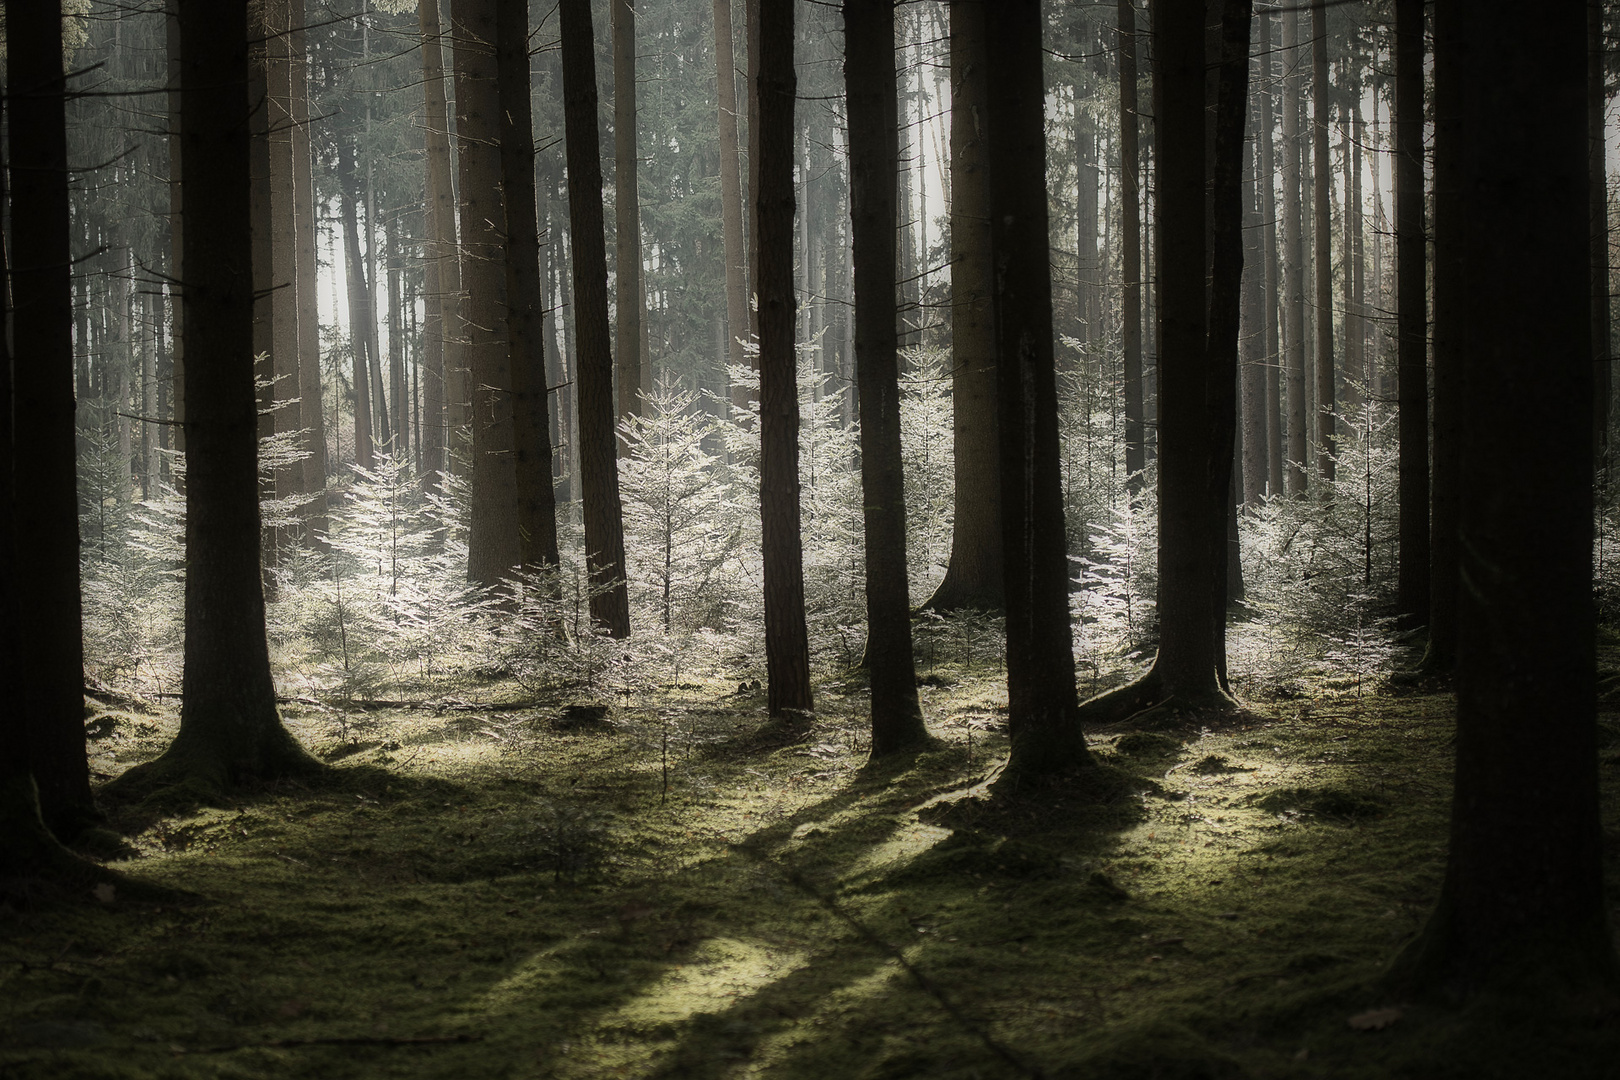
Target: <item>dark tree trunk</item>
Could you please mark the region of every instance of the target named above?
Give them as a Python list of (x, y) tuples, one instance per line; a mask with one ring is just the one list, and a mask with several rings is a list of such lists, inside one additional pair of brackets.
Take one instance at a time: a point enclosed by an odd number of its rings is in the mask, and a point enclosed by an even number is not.
[(320, 769), (282, 725), (276, 710), (266, 639), (260, 569), (255, 400), (251, 351), (253, 306), (249, 217), (249, 132), (241, 121), (248, 77), (245, 8), (206, 0), (180, 0), (183, 66), (183, 182), (187, 189), (183, 295), (184, 329), (191, 361), (186, 368), (187, 487), (184, 674), (180, 731), (162, 758), (126, 772), (115, 784), (129, 791), (186, 778), (214, 787)]
[(1127, 486), (1133, 497), (1142, 490), (1146, 469), (1142, 355), (1142, 249), (1138, 135), (1138, 84), (1134, 0), (1118, 0), (1122, 241), (1121, 252), (1123, 288), (1121, 337), (1123, 366)]
[(501, 139), (504, 113), (497, 83), (496, 40), (496, 0), (452, 0), (461, 231), (465, 309), (466, 350), (472, 390), (470, 414), (472, 458), (468, 552), (468, 579), (491, 588), (509, 576), (521, 561), (518, 520), (511, 363), (508, 347), (508, 316), (506, 218), (502, 187)]
[(1308, 417), (1306, 405), (1306, 335), (1302, 178), (1303, 153), (1300, 125), (1299, 76), (1293, 73), (1299, 62), (1298, 9), (1281, 11), (1283, 56), (1282, 129), (1284, 161), (1282, 169), (1284, 249), (1283, 262), (1284, 333), (1287, 435), (1285, 473), (1286, 493), (1291, 496), (1301, 496), (1307, 491)]
[[(1259, 503), (1266, 486), (1267, 446), (1265, 382), (1268, 371), (1265, 284), (1265, 265), (1262, 242), (1265, 220), (1262, 215), (1255, 153), (1245, 142), (1243, 169), (1243, 278), (1241, 398), (1240, 481), (1240, 503), (1253, 507)], [(1254, 114), (1254, 100), (1251, 96), (1250, 119), (1258, 124)], [(1258, 63), (1251, 60), (1251, 67), (1258, 68)]]
[(305, 32), (306, 0), (288, 0), (290, 33), (288, 46), (292, 137), (293, 194), (296, 218), (296, 289), (298, 313), (298, 387), (301, 422), (306, 432), (303, 445), (309, 456), (303, 462), (302, 490), (308, 497), (303, 517), (307, 535), (317, 547), (325, 547), (328, 528), (326, 484), (328, 474), (322, 387), (317, 288), (318, 265), (311, 141), (309, 132), (308, 71)]
[(894, 7), (891, 0), (847, 0), (843, 3), (856, 327), (855, 360), (859, 390), (861, 466), (864, 513), (868, 635), (866, 658), (871, 684), (872, 754), (879, 757), (917, 745), (927, 738), (915, 682), (906, 555), (906, 520), (899, 406), (894, 239), (898, 221), (895, 191), (898, 156)]
[(576, 333), (580, 478), (593, 620), (616, 639), (630, 634), (621, 503), (617, 473), (612, 353), (608, 309), (594, 46), (589, 0), (560, 0), (561, 43)]
[(951, 128), (952, 362), (952, 415), (954, 458), (954, 520), (951, 551), (945, 576), (925, 606), (940, 611), (968, 608), (1001, 610), (1004, 600), (999, 468), (996, 421), (996, 374), (986, 141), (977, 117), (983, 114), (985, 97), (984, 6), (979, 0), (956, 0), (949, 6), (952, 96)]
[(997, 381), (1007, 633), (1006, 648), (1011, 747), (1008, 776), (1066, 771), (1092, 763), (1078, 722), (1069, 607), (1069, 577), (1061, 483), (1053, 338), (1040, 6), (1035, 0), (1015, 0), (986, 15), (986, 131), (997, 352)]
[(1397, 371), (1399, 410), (1399, 539), (1397, 605), (1402, 628), (1414, 628), (1429, 624), (1430, 590), (1427, 332), (1427, 245), (1423, 183), (1423, 67), (1424, 33), (1423, 0), (1398, 0), (1396, 7), (1395, 73), (1397, 286)]
[[(83, 662), (79, 565), (80, 547), (75, 457), (76, 449), (69, 190), (60, 4), (51, 0), (7, 0), (10, 171), (12, 176), (11, 267), (12, 342), (14, 347), (13, 498), (29, 517), (14, 529), (14, 565), (28, 569), (15, 577), (17, 611), (28, 619), (17, 635), (17, 671), (27, 676), (10, 687), (20, 700), (6, 708), (28, 718), (29, 761), (46, 824), (59, 836), (71, 838), (95, 819), (83, 729)], [(245, 158), (241, 230), (247, 229)], [(256, 479), (246, 479), (247, 498), (255, 498)], [(250, 344), (244, 341), (241, 357), (251, 366)], [(240, 114), (246, 87), (235, 100)], [(254, 532), (255, 580), (258, 537)]]
[(793, 49), (793, 9), (791, 4), (763, 3), (758, 13), (759, 42), (754, 145), (758, 179), (753, 189), (755, 270), (760, 344), (760, 483), (769, 713), (773, 716), (813, 709), (805, 618), (798, 466), (799, 405), (797, 396), (794, 330), (796, 318), (793, 278), (794, 196), (793, 188), (795, 77)]
[(1469, 284), (1459, 326), (1470, 369), (1463, 395), (1460, 535), (1461, 577), (1469, 586), (1458, 593), (1456, 774), (1447, 870), (1435, 912), (1394, 970), (1398, 981), (1454, 999), (1501, 991), (1562, 995), (1571, 1020), (1601, 1003), (1612, 1009), (1620, 976), (1605, 905), (1595, 728), (1595, 636), (1591, 587), (1592, 483), (1590, 432), (1584, 421), (1592, 405), (1585, 10), (1575, 3), (1542, 8), (1533, 35), (1515, 21), (1522, 8), (1499, 0), (1466, 5), (1445, 3), (1436, 14), (1436, 78), (1439, 100), (1459, 104), (1449, 150), (1460, 175), (1470, 178), (1461, 196), (1464, 231), (1436, 237), (1462, 246)]
[(502, 122), (501, 166), (505, 203), (509, 352), (512, 385), (517, 523), (520, 536), (520, 566), (529, 573), (558, 567), (559, 556), (550, 444), (538, 223), (536, 204), (527, 0), (497, 0), (497, 59)]
[(618, 416), (626, 419), (640, 414), (639, 392), (643, 387), (641, 365), (644, 302), (642, 276), (639, 205), (637, 186), (637, 125), (634, 0), (610, 0), (610, 22), (613, 60), (616, 249), (615, 270)]
[(1259, 127), (1261, 210), (1263, 225), (1265, 265), (1265, 340), (1266, 361), (1265, 388), (1266, 490), (1273, 498), (1284, 492), (1284, 430), (1282, 404), (1281, 368), (1282, 352), (1279, 321), (1281, 316), (1282, 276), (1280, 272), (1275, 181), (1277, 167), (1273, 131), (1273, 76), (1276, 60), (1272, 52), (1272, 13), (1262, 11), (1259, 15), (1259, 57), (1264, 75), (1259, 88), (1260, 110)]
[(1314, 216), (1313, 238), (1315, 262), (1315, 433), (1317, 457), (1317, 475), (1323, 484), (1322, 495), (1329, 494), (1335, 475), (1336, 423), (1336, 391), (1333, 322), (1332, 236), (1329, 199), (1334, 183), (1329, 163), (1330, 111), (1327, 48), (1327, 25), (1325, 0), (1312, 0), (1313, 200)]
[(1471, 16), (1463, 13), (1457, 0), (1436, 0), (1434, 10), (1434, 100), (1433, 224), (1432, 437), (1430, 493), (1430, 591), (1428, 644), (1420, 669), (1428, 674), (1449, 675), (1455, 663), (1457, 643), (1458, 534), (1460, 443), (1463, 434), (1460, 398), (1469, 369), (1464, 340), (1468, 283), (1462, 240), (1467, 228), (1462, 201), (1466, 180), (1460, 169), (1459, 123), (1467, 91), (1448, 68), (1458, 62), (1457, 46), (1450, 39)]
[(1590, 188), (1589, 199), (1592, 275), (1591, 306), (1593, 373), (1593, 439), (1600, 483), (1608, 483), (1609, 419), (1612, 384), (1610, 308), (1610, 237), (1606, 156), (1605, 115), (1607, 101), (1602, 0), (1587, 0), (1588, 71), (1587, 92)]
[[(273, 292), (263, 301), (270, 306), (271, 356), (275, 378), (274, 397), (283, 403), (273, 416), (275, 431), (294, 438), (305, 425), (303, 401), (299, 400), (299, 318), (297, 283), (297, 228), (298, 204), (296, 199), (290, 19), (291, 4), (284, 0), (266, 2), (267, 154), (270, 211), (268, 255)], [(284, 499), (303, 492), (305, 479), (302, 462), (290, 462), (275, 471), (275, 495)]]

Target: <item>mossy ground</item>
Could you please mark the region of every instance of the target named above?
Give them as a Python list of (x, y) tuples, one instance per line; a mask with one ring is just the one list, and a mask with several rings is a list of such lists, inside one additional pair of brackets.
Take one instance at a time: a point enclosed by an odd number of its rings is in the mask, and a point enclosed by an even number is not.
[[(808, 738), (761, 739), (761, 697), (694, 690), (614, 706), (604, 718), (548, 707), (362, 713), (293, 706), (288, 726), (334, 768), (326, 779), (259, 790), (226, 807), (114, 807), (139, 854), (117, 868), (206, 898), (176, 907), (107, 897), (5, 910), (0, 919), (0, 1077), (38, 1078), (653, 1077), (1151, 1077), (1620, 1076), (1616, 1029), (1541, 1016), (1523, 1002), (1484, 1002), (1461, 1014), (1390, 1000), (1376, 988), (1382, 967), (1421, 924), (1440, 882), (1449, 791), (1449, 697), (1330, 697), (1259, 705), (1217, 730), (1092, 734), (1104, 768), (1088, 781), (983, 797), (1003, 739), (1000, 682), (983, 671), (937, 678), (921, 692), (939, 747), (898, 763), (867, 766), (859, 688), (823, 686)], [(109, 776), (162, 749), (174, 718), (119, 712), (92, 723), (97, 770)], [(1604, 749), (1610, 853), (1620, 854), (1620, 746)], [(1400, 1014), (1378, 1030), (1353, 1030), (1348, 1019), (1384, 1007)]]

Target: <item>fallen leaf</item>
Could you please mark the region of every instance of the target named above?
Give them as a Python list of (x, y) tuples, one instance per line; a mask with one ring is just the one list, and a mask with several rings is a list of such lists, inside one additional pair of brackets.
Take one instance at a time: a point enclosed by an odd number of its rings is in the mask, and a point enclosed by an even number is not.
[(97, 900), (105, 904), (109, 904), (113, 903), (116, 897), (116, 887), (110, 883), (104, 882), (96, 885), (93, 891)]
[(1367, 1011), (1348, 1018), (1349, 1026), (1358, 1031), (1377, 1031), (1390, 1027), (1403, 1016), (1399, 1008), (1389, 1007)]

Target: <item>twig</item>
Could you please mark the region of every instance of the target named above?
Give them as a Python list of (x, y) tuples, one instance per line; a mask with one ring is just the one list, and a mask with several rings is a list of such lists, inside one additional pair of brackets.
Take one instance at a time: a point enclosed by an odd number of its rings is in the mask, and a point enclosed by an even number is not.
[(481, 1040), (484, 1036), (471, 1034), (460, 1034), (449, 1036), (367, 1037), (361, 1036), (351, 1037), (293, 1038), (272, 1040), (260, 1042), (244, 1042), (197, 1048), (171, 1047), (175, 1054), (202, 1054), (225, 1053), (243, 1049), (280, 1048), (326, 1045), (399, 1046), (466, 1043)]

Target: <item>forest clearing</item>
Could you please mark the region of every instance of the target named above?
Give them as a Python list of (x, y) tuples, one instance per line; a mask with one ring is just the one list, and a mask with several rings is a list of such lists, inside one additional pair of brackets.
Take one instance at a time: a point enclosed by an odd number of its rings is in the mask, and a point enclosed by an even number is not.
[[(868, 765), (860, 686), (823, 687), (816, 722), (800, 733), (764, 732), (760, 696), (711, 687), (602, 711), (498, 704), (388, 711), (286, 706), (287, 725), (333, 767), (322, 780), (257, 790), (223, 806), (113, 810), (140, 854), (112, 866), (198, 896), (178, 905), (125, 899), (24, 913), (0, 932), (0, 1075), (23, 1078), (542, 1077), (1350, 1077), (1585, 1076), (1616, 1048), (1612, 1027), (1583, 1028), (1486, 1001), (1465, 1021), (1381, 991), (1375, 979), (1432, 906), (1444, 859), (1451, 705), (1446, 695), (1335, 695), (1269, 702), (1212, 729), (1093, 733), (1100, 775), (991, 807), (981, 783), (1005, 751), (1005, 694), (992, 665), (939, 667), (921, 692), (938, 747), (903, 760)], [(172, 710), (131, 703), (102, 711), (91, 753), (98, 773), (153, 756), (173, 734)], [(1620, 719), (1605, 715), (1606, 876), (1620, 875)]]

